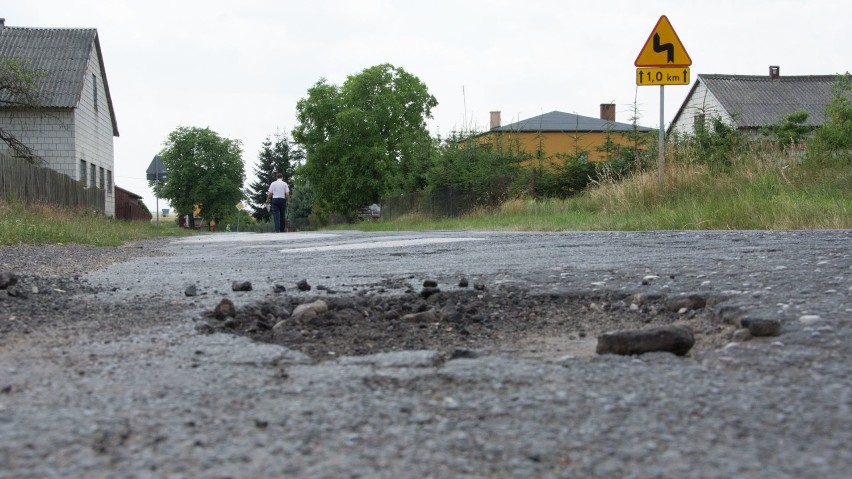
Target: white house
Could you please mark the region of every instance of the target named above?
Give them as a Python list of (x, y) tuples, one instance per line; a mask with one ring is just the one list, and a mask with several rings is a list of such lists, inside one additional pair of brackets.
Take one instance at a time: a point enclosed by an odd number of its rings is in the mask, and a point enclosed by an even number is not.
[(794, 112), (803, 111), (808, 113), (807, 125), (818, 126), (824, 124), (826, 107), (834, 96), (832, 87), (838, 79), (837, 75), (781, 76), (779, 67), (771, 65), (769, 75), (761, 76), (718, 74), (699, 74), (695, 82), (671, 123), (669, 130), (692, 135), (698, 126), (717, 116), (726, 123), (749, 135), (757, 135), (761, 128), (777, 124)]
[(37, 72), (37, 108), (22, 108), (9, 101), (14, 98), (0, 96), (0, 126), (44, 160), (45, 166), (76, 179), (88, 187), (102, 189), (105, 196), (105, 216), (115, 216), (113, 138), (119, 135), (98, 36), (96, 29), (6, 27), (4, 19), (0, 19), (0, 60), (15, 59), (28, 62), (28, 68)]

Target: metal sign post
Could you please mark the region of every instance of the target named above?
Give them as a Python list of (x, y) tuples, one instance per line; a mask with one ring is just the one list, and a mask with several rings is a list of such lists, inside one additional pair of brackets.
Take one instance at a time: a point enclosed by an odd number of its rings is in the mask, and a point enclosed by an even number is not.
[(658, 21), (645, 43), (635, 61), (637, 86), (660, 85), (660, 112), (658, 158), (657, 165), (660, 191), (664, 185), (665, 149), (664, 85), (689, 85), (689, 67), (692, 61), (668, 19), (664, 14)]
[(160, 181), (166, 180), (167, 176), (167, 169), (158, 155), (155, 155), (151, 163), (146, 171), (146, 176), (147, 180), (155, 182), (156, 214), (156, 224), (159, 228), (159, 187)]
[(239, 232), (239, 224), (241, 212), (245, 207), (245, 206), (242, 201), (239, 201), (235, 206), (237, 210), (237, 221), (236, 232)]

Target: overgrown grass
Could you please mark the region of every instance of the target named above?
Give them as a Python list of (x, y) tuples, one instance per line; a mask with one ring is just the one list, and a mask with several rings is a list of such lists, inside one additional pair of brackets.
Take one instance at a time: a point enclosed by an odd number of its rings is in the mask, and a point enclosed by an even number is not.
[(76, 243), (104, 246), (118, 246), (130, 241), (166, 236), (175, 236), (192, 234), (190, 230), (181, 229), (172, 223), (160, 223), (159, 227), (152, 223), (136, 221), (132, 222), (113, 220), (98, 214), (51, 205), (27, 205), (21, 202), (0, 202), (0, 245)]
[[(817, 165), (802, 164), (779, 153), (769, 150), (747, 152), (723, 168), (711, 168), (680, 157), (667, 158), (664, 187), (660, 188), (656, 171), (641, 173), (620, 181), (602, 179), (582, 194), (567, 200), (549, 199), (514, 199), (495, 209), (484, 209), (460, 218), (436, 219), (411, 215), (392, 222), (367, 222), (338, 226), (331, 229), (357, 229), (365, 231), (446, 230), (560, 231), (577, 230), (633, 231), (644, 230), (750, 229), (767, 230), (810, 229), (852, 229), (852, 164), (847, 161)], [(193, 231), (178, 228), (172, 222), (161, 222), (159, 227), (151, 223), (116, 221), (95, 214), (47, 205), (28, 205), (18, 202), (0, 202), (0, 245), (20, 244), (80, 243), (98, 245), (120, 245), (130, 241), (165, 236), (190, 235)]]
[(517, 199), (504, 203), (499, 209), (478, 211), (459, 219), (435, 219), (412, 216), (391, 222), (363, 223), (348, 226), (367, 231), (394, 230), (500, 230), (523, 231), (607, 230), (661, 230), (732, 229), (736, 230), (841, 229), (852, 228), (852, 164), (840, 162), (826, 165), (802, 164), (770, 149), (745, 152), (723, 168), (711, 168), (684, 160), (667, 158), (664, 185), (661, 190), (656, 171), (640, 173), (622, 181), (601, 180), (581, 195), (567, 200), (549, 199)]

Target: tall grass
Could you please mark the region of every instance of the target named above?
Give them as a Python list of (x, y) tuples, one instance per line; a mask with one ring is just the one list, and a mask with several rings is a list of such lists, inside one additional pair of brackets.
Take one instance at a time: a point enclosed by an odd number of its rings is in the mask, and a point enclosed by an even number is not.
[(46, 204), (30, 205), (18, 201), (8, 202), (0, 201), (0, 245), (31, 244), (79, 243), (103, 246), (118, 246), (130, 241), (166, 236), (172, 236), (192, 234), (187, 230), (180, 229), (175, 225), (161, 222), (159, 227), (148, 222), (132, 222), (110, 219), (99, 214)]
[(645, 230), (752, 229), (774, 230), (795, 229), (852, 229), (852, 163), (811, 165), (802, 163), (771, 147), (753, 146), (726, 160), (726, 164), (711, 166), (693, 161), (687, 152), (674, 150), (667, 157), (663, 187), (659, 184), (657, 171), (642, 172), (620, 180), (603, 178), (580, 195), (566, 200), (552, 199), (513, 199), (492, 210), (481, 210), (462, 218), (441, 220), (419, 217), (408, 217), (389, 223), (356, 224), (357, 229), (372, 230), (474, 229), (528, 231), (595, 230)]

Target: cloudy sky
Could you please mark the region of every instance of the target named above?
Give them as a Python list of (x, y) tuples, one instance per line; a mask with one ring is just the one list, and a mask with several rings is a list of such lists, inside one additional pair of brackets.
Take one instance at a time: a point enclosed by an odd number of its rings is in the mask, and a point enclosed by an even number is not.
[[(714, 73), (765, 75), (770, 65), (780, 65), (782, 75), (836, 74), (852, 70), (848, 47), (852, 44), (852, 3), (847, 0), (717, 0), (711, 3), (676, 0), (542, 1), (468, 0), (358, 0), (124, 1), (29, 0), (3, 3), (0, 12), (9, 27), (97, 28), (120, 134), (115, 140), (115, 184), (143, 196), (152, 212), (156, 201), (145, 180), (145, 170), (171, 131), (180, 126), (208, 127), (225, 137), (242, 141), (247, 175), (251, 181), (262, 141), (278, 131), (289, 134), (295, 124), (295, 104), (320, 77), (338, 85), (368, 67), (389, 63), (419, 77), (439, 102), (428, 125), (433, 134), (445, 136), (453, 130), (487, 130), (490, 111), (501, 111), (503, 125), (555, 110), (597, 117), (600, 103), (617, 103), (617, 120), (626, 121), (635, 101), (644, 126), (659, 127), (660, 87), (635, 87), (635, 60), (661, 15), (666, 15), (692, 60), (691, 75)], [(689, 86), (666, 86), (664, 120), (670, 122), (688, 92)]]

